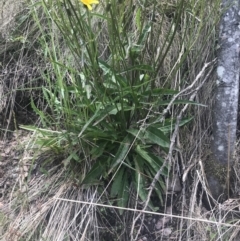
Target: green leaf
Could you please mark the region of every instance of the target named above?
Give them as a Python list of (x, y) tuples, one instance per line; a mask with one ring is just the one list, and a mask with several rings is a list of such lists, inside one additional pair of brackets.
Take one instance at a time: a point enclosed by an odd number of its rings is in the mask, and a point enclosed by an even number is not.
[(108, 173), (108, 174), (112, 172), (115, 167), (119, 164), (124, 161), (127, 155), (130, 150), (130, 147), (132, 143), (133, 139), (133, 137), (128, 134), (127, 135), (121, 143), (118, 149), (117, 153), (113, 159), (109, 170)]
[[(149, 152), (151, 151), (147, 151), (143, 149), (142, 149), (140, 145), (137, 145), (136, 150), (135, 148), (136, 153), (141, 157), (139, 159), (140, 161), (142, 157), (145, 161), (145, 165), (148, 166), (153, 169), (155, 173), (154, 172), (154, 176), (159, 170), (162, 166), (164, 161), (162, 158), (155, 155), (151, 153)], [(163, 168), (163, 175), (168, 175), (168, 173), (167, 168)]]
[(151, 31), (151, 25), (153, 25), (149, 23), (147, 24), (146, 24), (141, 35), (140, 35), (137, 45), (139, 45), (143, 46), (146, 40), (148, 35)]
[(80, 159), (78, 153), (77, 155), (77, 151), (73, 151), (66, 159), (61, 162), (63, 163), (65, 168), (70, 164), (71, 160), (75, 160), (76, 162), (80, 162)]
[(149, 65), (136, 65), (134, 66), (133, 66), (123, 71), (122, 73), (129, 72), (134, 70), (138, 70), (152, 72), (155, 70)]
[[(152, 160), (152, 162), (147, 165), (149, 168), (149, 170), (152, 170), (152, 173), (154, 177), (158, 171), (159, 171), (161, 167), (162, 168), (164, 161), (162, 158), (155, 155), (149, 152), (148, 153), (148, 154)], [(168, 176), (168, 167), (166, 166), (164, 166), (163, 171), (162, 169), (161, 175), (166, 176)]]
[[(138, 156), (134, 156), (134, 158), (133, 158), (136, 170), (135, 175), (135, 183), (137, 192), (142, 201), (146, 201), (148, 193), (146, 187), (147, 189), (146, 185), (147, 183), (143, 174), (144, 170), (144, 162), (139, 159)], [(149, 201), (149, 207), (154, 211), (156, 211), (156, 209), (153, 205), (151, 201)]]
[(139, 146), (141, 145), (137, 145), (136, 149), (135, 150), (142, 158), (151, 164), (152, 164), (153, 160), (152, 159), (149, 155), (148, 152), (147, 152), (143, 149)]
[(142, 24), (141, 17), (142, 13), (141, 8), (138, 8), (136, 14), (136, 19), (135, 17), (136, 21), (136, 25), (139, 31), (141, 28)]
[(97, 18), (103, 19), (109, 21), (111, 21), (111, 18), (109, 18), (104, 15), (96, 13), (90, 12), (92, 16), (99, 17)]
[(98, 118), (96, 122), (92, 124), (94, 125), (92, 126), (95, 126), (105, 119), (107, 117), (110, 115), (115, 115), (121, 111), (121, 110), (126, 111), (133, 110), (134, 108), (133, 106), (129, 106), (126, 104), (116, 103), (115, 105), (111, 105), (107, 106), (102, 110), (99, 111)]
[(98, 124), (107, 117), (112, 114), (112, 115), (116, 115), (118, 111), (119, 110), (115, 107), (117, 106), (112, 105), (108, 105), (110, 106), (106, 106), (103, 110), (100, 110), (99, 113), (98, 118), (94, 124), (93, 122), (93, 126), (96, 126)]
[[(165, 193), (166, 188), (164, 183), (161, 177), (160, 177), (158, 181), (155, 183), (155, 187), (154, 190), (157, 194), (157, 195), (160, 200), (160, 205), (161, 205), (165, 204), (163, 202), (163, 195), (165, 195), (166, 191)], [(154, 173), (150, 170), (146, 169), (146, 172), (148, 176), (155, 176), (156, 173)]]
[[(206, 105), (192, 101), (186, 100), (176, 100), (172, 103), (175, 104), (188, 104), (200, 106), (205, 107), (207, 107), (207, 105)], [(158, 105), (162, 105), (164, 106), (169, 104), (170, 102), (169, 100), (163, 101), (162, 100), (157, 102)]]
[(113, 140), (117, 139), (117, 135), (110, 127), (110, 125), (108, 129), (109, 130), (105, 130), (92, 127), (89, 127), (87, 132), (84, 135), (84, 139), (86, 138), (90, 138), (97, 141), (98, 140), (102, 140), (100, 139), (115, 141)]
[(102, 156), (104, 152), (106, 149), (106, 145), (110, 143), (107, 141), (102, 141), (99, 143), (95, 145), (97, 146), (92, 147), (91, 152), (90, 150), (90, 154), (92, 158), (92, 159), (96, 159), (101, 156)]
[(108, 161), (107, 163), (107, 160), (97, 160), (95, 164), (93, 165), (91, 169), (86, 175), (83, 181), (82, 180), (82, 184), (91, 184), (89, 185), (99, 184), (99, 179), (104, 175)]
[(34, 132), (32, 131), (36, 131), (39, 129), (37, 127), (30, 125), (19, 125), (19, 128), (30, 131)]
[(111, 187), (110, 196), (113, 198), (118, 195), (120, 196), (120, 193), (123, 188), (124, 190), (123, 183), (123, 175), (126, 170), (126, 169), (123, 165), (116, 174), (115, 173), (114, 180)]
[[(117, 205), (120, 207), (126, 207), (129, 199), (129, 178), (128, 173), (126, 170), (123, 174), (123, 176), (121, 182), (121, 188), (119, 189)], [(123, 209), (122, 211), (120, 208), (119, 212), (122, 216), (123, 211)]]
[(43, 124), (43, 126), (47, 126), (51, 125), (51, 121), (49, 120), (47, 116), (44, 112), (39, 110), (36, 106), (32, 98), (31, 99), (31, 105), (32, 109), (36, 112), (36, 114), (40, 116), (41, 120), (41, 121)]
[[(170, 103), (170, 100), (157, 100), (155, 101), (151, 101), (153, 102), (147, 101), (141, 101), (140, 103), (144, 105), (151, 105), (166, 106)], [(207, 105), (206, 105), (192, 101), (184, 100), (175, 100), (172, 104), (172, 105), (181, 104), (188, 104), (200, 106), (205, 107), (207, 107)]]
[[(158, 128), (166, 134), (167, 133), (169, 133), (174, 130), (176, 122), (176, 119), (167, 119), (164, 121), (164, 125), (162, 124), (160, 124)], [(179, 125), (180, 127), (185, 125), (194, 119), (192, 118), (194, 117), (190, 117), (188, 118), (184, 118), (180, 121)]]
[(83, 133), (94, 120), (98, 117), (99, 113), (99, 109), (97, 109), (93, 116), (86, 122), (78, 136), (79, 137), (81, 137)]
[(150, 126), (146, 129), (144, 138), (149, 140), (149, 141), (162, 147), (169, 148), (170, 144), (170, 140), (165, 135), (162, 131), (152, 126)]
[(98, 61), (99, 65), (100, 69), (101, 68), (105, 75), (110, 74), (111, 75), (115, 75), (115, 73), (112, 69), (110, 65), (109, 65), (104, 61), (99, 59)]
[[(46, 88), (44, 87), (42, 87), (43, 91), (43, 93), (45, 97), (49, 104), (54, 104), (56, 107), (61, 108), (61, 103), (56, 96), (56, 95)], [(48, 98), (50, 97), (50, 99)], [(49, 94), (49, 97), (48, 96)]]
[[(129, 81), (121, 75), (119, 74), (120, 75), (115, 75), (116, 80), (118, 84), (122, 87), (122, 90), (126, 92), (127, 90), (128, 92), (131, 91), (131, 87), (129, 85)], [(119, 92), (119, 89), (116, 91)]]
[[(155, 172), (154, 176), (156, 174), (163, 165), (164, 161), (161, 157), (153, 154), (149, 152), (148, 151), (148, 155), (151, 157), (152, 161), (151, 164), (150, 162), (152, 168), (153, 168)], [(165, 176), (168, 176), (168, 168), (166, 167), (164, 167), (161, 174)]]
[(131, 128), (126, 131), (131, 134), (135, 137), (144, 142), (144, 135), (143, 130), (140, 130)]

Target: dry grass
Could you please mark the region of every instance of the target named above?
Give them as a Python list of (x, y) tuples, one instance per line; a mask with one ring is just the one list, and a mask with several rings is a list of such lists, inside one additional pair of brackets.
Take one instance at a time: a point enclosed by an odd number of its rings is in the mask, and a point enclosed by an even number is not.
[(17, 0), (13, 2), (14, 1), (6, 0), (2, 0), (0, 4), (0, 30), (1, 34), (0, 39), (3, 38), (7, 38), (9, 35), (9, 33), (14, 25), (15, 21), (15, 17), (24, 9), (24, 1), (22, 0)]
[[(31, 157), (36, 159), (35, 163), (40, 165), (41, 161), (51, 158), (56, 159), (56, 166), (47, 166), (45, 174), (37, 169), (35, 174), (26, 176), (23, 172), (16, 184), (9, 199), (9, 203), (2, 208), (3, 218), (4, 223), (1, 240), (11, 241), (30, 240), (72, 241), (87, 240), (128, 240), (131, 228), (134, 236), (139, 229), (140, 221), (132, 228), (133, 219), (140, 213), (135, 210), (127, 209), (121, 217), (116, 210), (100, 204), (112, 205), (106, 195), (99, 199), (99, 188), (81, 188), (71, 177), (71, 173), (60, 164), (65, 160), (55, 156), (42, 156), (37, 159), (31, 153), (32, 149), (27, 146), (22, 158), (29, 167), (32, 163)], [(141, 235), (137, 240), (161, 240), (192, 240), (196, 241), (211, 240), (239, 240), (239, 199), (232, 199), (216, 206), (211, 211), (207, 211), (201, 199), (204, 192), (208, 193), (206, 180), (203, 166), (208, 155), (211, 135), (211, 115), (212, 97), (214, 93), (214, 71), (195, 97), (196, 101), (208, 107), (190, 107), (184, 115), (193, 114), (194, 122), (178, 132), (175, 141), (178, 151), (171, 152), (171, 161), (172, 171), (183, 179), (181, 194), (171, 192), (166, 199), (165, 207), (161, 207), (161, 213), (165, 213), (168, 220), (161, 231)], [(4, 103), (4, 115), (6, 120), (13, 119), (11, 112), (16, 104), (16, 98), (21, 99), (24, 95), (29, 101), (31, 94), (22, 90), (28, 87), (32, 89), (39, 86), (39, 82), (31, 82), (45, 70), (49, 70), (45, 63), (41, 64), (42, 56), (37, 54), (40, 50), (35, 46), (26, 41), (23, 45), (20, 40), (10, 41), (3, 39), (0, 44), (5, 51), (1, 51), (1, 75), (2, 89), (7, 89), (7, 98), (11, 100), (7, 103), (1, 99)], [(217, 38), (212, 27), (216, 24), (216, 19), (209, 18), (208, 24), (202, 27), (198, 42), (188, 54), (186, 60), (184, 74), (182, 69), (177, 71), (176, 64), (180, 63), (185, 54), (180, 32), (178, 32), (164, 61), (163, 66), (159, 71), (157, 85), (182, 90), (191, 84), (202, 69), (205, 63), (212, 61), (215, 57), (215, 51), (213, 47)], [(151, 219), (152, 229), (159, 222), (164, 222), (157, 212), (153, 214), (146, 211), (145, 220)], [(32, 23), (27, 21), (21, 37), (29, 39), (29, 30), (33, 26), (33, 36), (37, 36)], [(162, 37), (171, 27), (168, 17), (164, 16)], [(11, 19), (6, 18), (6, 11), (1, 19), (0, 27), (10, 26)], [(174, 14), (175, 1), (167, 2), (168, 15)], [(108, 40), (104, 34), (99, 36), (103, 48), (102, 53), (108, 55), (104, 47)], [(201, 77), (199, 81), (183, 98), (190, 97), (193, 91), (200, 85), (205, 76)], [(238, 159), (235, 169), (237, 179), (235, 189), (238, 189), (240, 177)], [(134, 199), (134, 193), (130, 206), (142, 207), (141, 203)], [(171, 108), (172, 114), (177, 115), (181, 112), (181, 108)], [(207, 16), (213, 11), (210, 2), (206, 7)], [(181, 22), (181, 30), (186, 28), (186, 15)], [(172, 232), (164, 237), (164, 230), (170, 227)], [(163, 16), (159, 14), (155, 20), (157, 25)], [(208, 41), (202, 45), (198, 43), (204, 43), (206, 35), (210, 35)], [(36, 136), (33, 135), (29, 141), (33, 141)], [(4, 30), (4, 36), (10, 36)], [(151, 50), (147, 58), (151, 58)], [(199, 26), (195, 25), (196, 33)], [(8, 124), (5, 129), (10, 129)], [(4, 11), (8, 5), (4, 5)], [(80, 171), (84, 172), (84, 168)]]

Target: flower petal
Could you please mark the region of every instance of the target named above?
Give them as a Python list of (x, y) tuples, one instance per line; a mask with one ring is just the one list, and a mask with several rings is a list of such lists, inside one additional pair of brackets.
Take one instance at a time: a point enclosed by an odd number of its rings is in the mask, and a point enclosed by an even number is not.
[(86, 5), (89, 10), (92, 10), (92, 8), (91, 4), (99, 4), (99, 1), (97, 0), (79, 0), (85, 5)]
[(86, 4), (86, 5), (90, 11), (91, 9), (92, 11), (92, 8), (90, 4)]

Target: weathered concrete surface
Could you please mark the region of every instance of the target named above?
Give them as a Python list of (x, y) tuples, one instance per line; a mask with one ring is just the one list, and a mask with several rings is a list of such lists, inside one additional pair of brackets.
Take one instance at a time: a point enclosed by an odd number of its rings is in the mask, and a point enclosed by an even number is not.
[[(211, 191), (215, 193), (215, 199), (222, 194), (222, 186), (227, 185), (227, 190), (229, 185), (230, 169), (233, 163), (233, 154), (235, 149), (237, 122), (239, 87), (239, 81), (240, 63), (239, 59), (240, 53), (240, 15), (239, 0), (222, 0), (222, 8), (226, 9), (221, 18), (220, 24), (219, 41), (219, 46), (217, 72), (216, 94), (215, 103), (213, 109), (213, 137), (212, 146), (213, 158), (215, 163), (211, 169), (215, 171), (215, 164), (220, 165), (221, 169), (225, 169), (227, 173), (223, 173), (225, 180), (220, 181), (215, 175), (208, 177), (210, 184)], [(215, 192), (219, 189), (219, 193)], [(230, 193), (228, 189), (226, 193)]]
[(220, 49), (218, 55), (217, 78), (217, 83), (215, 105), (213, 110), (214, 114), (214, 118), (213, 133), (214, 139), (212, 144), (214, 157), (222, 164), (225, 165), (230, 161), (235, 147), (237, 122), (238, 105), (239, 87), (239, 79), (240, 63), (239, 59), (240, 49), (240, 28), (239, 1), (225, 1), (225, 6), (231, 2), (231, 6), (222, 16), (220, 24), (220, 32), (219, 41)]

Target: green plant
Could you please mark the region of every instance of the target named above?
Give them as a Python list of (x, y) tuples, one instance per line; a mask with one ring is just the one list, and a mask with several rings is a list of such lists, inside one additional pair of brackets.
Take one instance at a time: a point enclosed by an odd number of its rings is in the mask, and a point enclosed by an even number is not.
[[(54, 78), (49, 74), (43, 74), (50, 86), (42, 88), (44, 97), (51, 110), (49, 114), (38, 109), (32, 100), (32, 107), (40, 115), (44, 129), (25, 127), (39, 132), (38, 142), (41, 146), (50, 148), (59, 153), (64, 153), (68, 155), (64, 162), (65, 166), (75, 163), (83, 164), (88, 169), (76, 174), (81, 184), (87, 185), (102, 184), (107, 180), (111, 198), (116, 198), (118, 206), (127, 206), (130, 186), (134, 186), (140, 198), (144, 201), (147, 195), (147, 188), (156, 173), (163, 166), (163, 160), (161, 156), (153, 151), (155, 146), (159, 147), (162, 153), (167, 153), (170, 143), (169, 135), (173, 128), (175, 122), (174, 118), (165, 119), (163, 112), (164, 106), (169, 104), (172, 95), (177, 95), (178, 91), (162, 87), (156, 87), (159, 83), (155, 80), (159, 78), (168, 53), (174, 44), (180, 24), (180, 20), (185, 11), (184, 0), (178, 1), (169, 29), (163, 39), (160, 35), (164, 28), (164, 18), (157, 25), (154, 17), (162, 6), (156, 0), (151, 3), (139, 4), (134, 1), (127, 2), (107, 1), (101, 3), (103, 7), (94, 12), (90, 12), (77, 1), (64, 0), (60, 2), (50, 1), (43, 1), (44, 11), (49, 22), (54, 21), (57, 26), (64, 43), (70, 50), (70, 55), (64, 60), (58, 51), (59, 43), (55, 38), (53, 33), (41, 40), (44, 47), (48, 46), (50, 41), (52, 48), (46, 47), (46, 56), (51, 62), (54, 72)], [(165, 188), (164, 177), (169, 175), (170, 164), (164, 167), (162, 174), (162, 179), (158, 180), (155, 189), (160, 201)], [(176, 72), (179, 68), (186, 55), (184, 55), (179, 64), (172, 69), (172, 73)], [(177, 100), (172, 104), (193, 103), (182, 100)], [(186, 124), (192, 118), (186, 118), (180, 124)], [(186, 52), (190, 51), (192, 44), (190, 42)], [(55, 126), (55, 130), (49, 130), (49, 126)], [(164, 11), (170, 11), (166, 5)], [(150, 208), (155, 209), (150, 202)]]
[[(4, 236), (13, 227), (20, 231), (24, 240), (62, 240), (67, 237), (79, 240), (83, 239), (96, 240), (129, 240), (129, 229), (124, 229), (131, 224), (134, 237), (138, 227), (136, 210), (131, 213), (130, 208), (121, 218), (109, 205), (136, 207), (140, 199), (145, 200), (154, 184), (149, 187), (157, 170), (162, 172), (154, 191), (160, 199), (166, 194), (164, 178), (174, 171), (184, 171), (183, 195), (179, 195), (183, 207), (172, 205), (185, 215), (178, 217), (174, 237), (185, 240), (191, 239), (200, 240), (206, 239), (208, 222), (200, 222), (194, 219), (186, 223), (185, 214), (191, 217), (197, 210), (197, 184), (191, 189), (186, 181), (187, 175), (193, 174), (194, 179), (198, 182), (195, 162), (199, 154), (205, 153), (205, 142), (202, 131), (208, 129), (211, 123), (205, 118), (206, 108), (193, 106), (186, 111), (185, 103), (195, 103), (186, 101), (192, 93), (199, 93), (195, 96), (199, 102), (210, 103), (212, 88), (207, 84), (214, 82), (203, 69), (206, 62), (211, 62), (214, 56), (216, 37), (214, 31), (220, 12), (220, 0), (209, 1), (203, 0), (172, 0), (168, 1), (148, 0), (136, 0), (100, 1), (99, 5), (92, 5), (93, 9), (90, 13), (85, 6), (77, 1), (61, 0), (57, 1), (45, 0), (27, 0), (31, 2), (17, 20), (26, 20), (26, 26), (15, 32), (11, 40), (14, 45), (14, 54), (21, 52), (12, 61), (14, 68), (8, 78), (17, 81), (16, 74), (23, 80), (22, 74), (25, 61), (42, 73), (41, 78), (37, 75), (28, 76), (27, 81), (37, 83), (28, 88), (23, 81), (19, 88), (26, 97), (26, 89), (32, 93), (32, 107), (40, 118), (40, 122), (32, 126), (20, 126), (34, 132), (24, 152), (24, 159), (30, 166), (35, 156), (41, 155), (36, 160), (37, 175), (29, 175), (26, 184), (28, 191), (20, 195), (10, 197), (12, 205), (10, 214), (13, 218), (4, 228)], [(180, 127), (194, 120), (177, 134), (180, 113), (190, 118), (181, 119)], [(211, 238), (222, 237), (222, 232), (211, 230)], [(2, 53), (12, 59), (12, 54), (6, 51), (6, 46), (2, 44)], [(160, 201), (149, 203), (152, 210), (160, 206)], [(38, 56), (37, 60), (28, 52), (28, 46), (34, 49), (33, 53)], [(95, 202), (99, 204), (108, 202), (111, 204), (98, 209)], [(10, 99), (14, 99), (16, 85), (13, 87)], [(204, 94), (197, 92), (204, 82)], [(172, 147), (179, 144), (174, 151), (168, 150), (168, 146)], [(37, 151), (33, 152), (30, 146), (32, 142)], [(80, 200), (85, 203), (74, 203), (69, 201)], [(173, 98), (175, 104), (168, 107)], [(15, 65), (19, 67), (22, 71), (17, 71)], [(179, 160), (183, 168), (179, 170)], [(13, 66), (6, 61), (6, 66)], [(27, 51), (29, 55), (22, 58)], [(39, 171), (43, 171), (44, 175), (40, 175)], [(38, 89), (32, 92), (34, 86)], [(163, 236), (159, 231), (157, 236)], [(25, 198), (23, 206), (21, 200)]]

